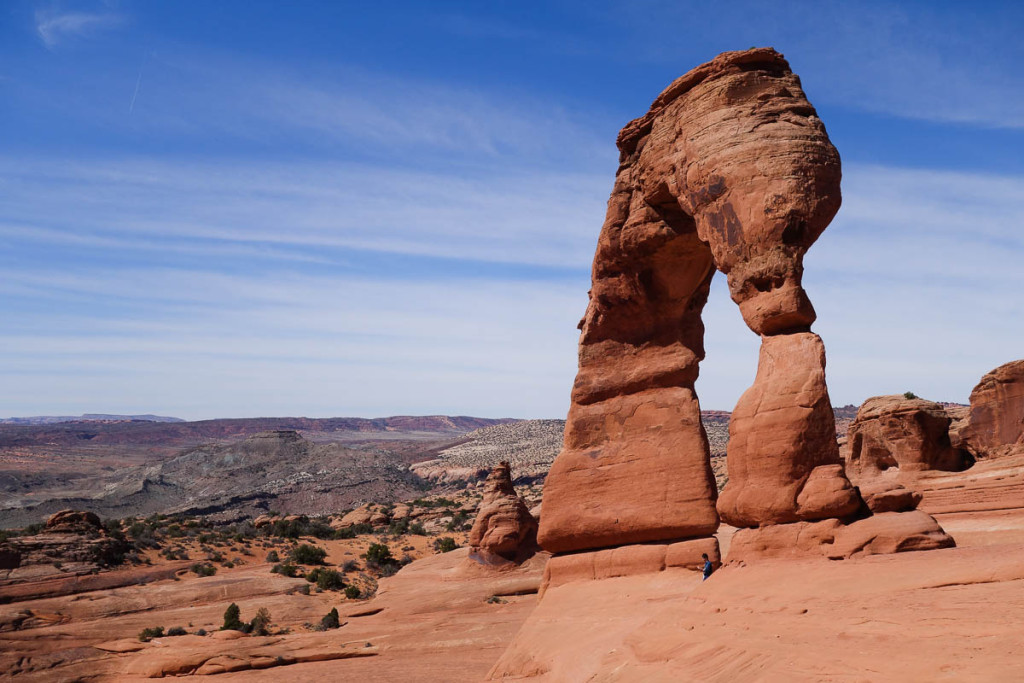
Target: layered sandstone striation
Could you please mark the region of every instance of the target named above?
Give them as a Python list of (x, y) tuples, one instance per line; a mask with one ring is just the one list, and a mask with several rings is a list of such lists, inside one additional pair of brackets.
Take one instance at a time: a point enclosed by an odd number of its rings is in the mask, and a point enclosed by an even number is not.
[[(579, 364), (562, 449), (546, 480), (539, 540), (544, 549), (560, 554), (652, 543), (650, 566), (665, 565), (666, 546), (690, 539), (712, 539), (720, 519), (742, 528), (856, 518), (870, 513), (846, 476), (837, 447), (835, 421), (825, 381), (825, 352), (821, 339), (809, 330), (816, 314), (802, 286), (803, 255), (824, 230), (840, 206), (840, 157), (783, 56), (770, 48), (725, 53), (676, 80), (654, 102), (648, 114), (628, 124), (619, 134), (620, 164), (594, 259), (589, 304), (580, 326)], [(733, 412), (727, 456), (729, 480), (719, 499), (709, 462), (709, 447), (694, 386), (704, 354), (702, 312), (715, 270), (726, 274), (731, 295), (749, 328), (763, 339), (756, 380)]]
[(67, 575), (80, 575), (94, 573), (100, 568), (120, 564), (129, 550), (128, 544), (124, 540), (109, 536), (95, 513), (67, 509), (58, 512), (49, 517), (39, 534), (13, 537), (0, 543), (0, 587), (27, 581), (35, 581)]
[(538, 524), (523, 499), (518, 496), (513, 486), (510, 465), (507, 461), (495, 466), (485, 482), (483, 496), (476, 519), (469, 535), (470, 558), (484, 564), (505, 564), (509, 562), (519, 563), (537, 551), (536, 539)]
[(1024, 359), (1007, 363), (986, 374), (971, 393), (969, 415), (966, 426), (960, 431), (960, 437), (965, 447), (979, 460), (1024, 454)]

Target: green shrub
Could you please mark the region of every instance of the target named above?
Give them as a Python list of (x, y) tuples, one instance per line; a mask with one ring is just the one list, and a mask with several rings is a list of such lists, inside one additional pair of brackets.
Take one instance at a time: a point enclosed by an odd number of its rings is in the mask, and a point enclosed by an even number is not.
[(372, 543), (369, 547), (367, 551), (363, 556), (366, 560), (369, 567), (380, 568), (388, 564), (391, 564), (396, 562), (391, 553), (390, 549), (386, 544), (378, 543)]
[(161, 626), (157, 627), (146, 628), (141, 631), (138, 637), (141, 642), (148, 642), (155, 638), (159, 638), (164, 636), (164, 628)]
[(344, 593), (347, 599), (357, 599), (361, 597), (361, 592), (358, 586), (350, 585), (344, 588)]
[(300, 544), (291, 550), (290, 555), (291, 559), (298, 564), (315, 565), (323, 565), (326, 558), (326, 550), (316, 546), (308, 544)]
[(413, 501), (413, 504), (420, 507), (432, 508), (439, 507), (453, 507), (456, 502), (444, 497), (440, 497), (433, 499), (417, 499)]
[(182, 627), (175, 626), (171, 628), (167, 631), (166, 635), (171, 637), (176, 636), (182, 636), (187, 635), (187, 631)]
[(335, 530), (326, 523), (320, 520), (312, 521), (305, 517), (293, 520), (287, 520), (279, 519), (264, 527), (264, 533), (269, 536), (297, 539), (303, 536), (311, 536), (323, 539), (335, 538)]
[(317, 567), (305, 577), (312, 583), (315, 583), (320, 590), (342, 590), (345, 586), (342, 574), (335, 570)]
[(115, 519), (108, 519), (103, 522), (103, 526), (109, 536), (118, 540), (124, 540), (125, 536), (120, 521)]
[(455, 550), (459, 547), (454, 538), (445, 536), (435, 540), (433, 546), (436, 552), (445, 553)]
[(905, 399), (915, 399), (919, 398), (917, 395), (910, 391), (906, 391), (903, 395)]
[(461, 510), (456, 513), (453, 516), (446, 526), (447, 531), (459, 531), (467, 521), (467, 514)]
[(417, 522), (410, 525), (408, 531), (410, 534), (422, 536), (426, 536), (427, 533), (422, 523)]
[(269, 612), (265, 607), (261, 607), (257, 611), (256, 615), (249, 624), (249, 632), (255, 635), (265, 636), (269, 634), (268, 629), (271, 622), (271, 617)]
[(271, 550), (268, 554), (266, 558), (266, 562), (276, 563), (280, 562), (280, 558), (276, 550)]
[(340, 621), (338, 612), (336, 608), (332, 608), (321, 620), (320, 625), (325, 629), (336, 629), (340, 627)]
[(189, 569), (200, 577), (207, 577), (215, 575), (218, 569), (209, 563), (196, 563)]
[(291, 578), (295, 578), (298, 572), (298, 568), (296, 565), (289, 563), (283, 563), (272, 566), (271, 573), (276, 573)]
[(240, 610), (236, 603), (231, 603), (226, 610), (224, 614), (224, 622), (221, 630), (245, 631), (245, 626), (240, 619)]

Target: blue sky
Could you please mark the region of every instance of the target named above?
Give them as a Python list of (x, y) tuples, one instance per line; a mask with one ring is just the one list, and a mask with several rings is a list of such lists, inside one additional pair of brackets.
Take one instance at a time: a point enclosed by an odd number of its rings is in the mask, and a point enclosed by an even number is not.
[[(843, 156), (845, 206), (807, 257), (805, 283), (819, 315), (815, 329), (826, 341), (833, 403), (858, 403), (872, 395), (910, 390), (936, 400), (964, 401), (983, 372), (1024, 354), (1024, 45), (1024, 7), (1019, 3), (726, 2), (174, 2), (10, 0), (0, 10), (0, 415), (154, 412), (190, 418), (271, 415), (471, 414), (484, 416), (563, 417), (576, 367), (576, 323), (585, 308), (590, 263), (616, 166), (615, 134), (675, 77), (725, 50), (770, 44), (787, 56)], [(708, 353), (697, 388), (705, 408), (730, 409), (755, 375), (758, 339), (745, 328), (719, 276), (706, 312)]]

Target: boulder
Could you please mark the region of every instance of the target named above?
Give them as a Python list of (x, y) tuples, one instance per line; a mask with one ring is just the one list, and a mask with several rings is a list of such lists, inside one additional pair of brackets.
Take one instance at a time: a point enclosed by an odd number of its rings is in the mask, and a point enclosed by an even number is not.
[(485, 482), (484, 492), (477, 516), (469, 535), (470, 557), (486, 563), (498, 558), (508, 561), (520, 562), (537, 550), (537, 523), (524, 502), (516, 493), (512, 481), (509, 463), (503, 461), (493, 469)]
[[(337, 528), (344, 528), (355, 525), (364, 524), (369, 524), (375, 526), (380, 526), (388, 523), (389, 517), (372, 504), (366, 504), (353, 510), (345, 515), (336, 523)], [(332, 526), (336, 525), (332, 522)]]
[(277, 517), (267, 514), (261, 514), (254, 519), (252, 523), (254, 528), (261, 528), (269, 525), (276, 521)]
[(840, 528), (836, 535), (835, 542), (826, 551), (826, 555), (834, 560), (860, 555), (883, 554), (954, 547), (954, 541), (930, 515), (918, 510), (908, 512), (883, 512)]
[(401, 503), (394, 506), (391, 515), (391, 519), (398, 521), (406, 519), (410, 517), (412, 510), (412, 505)]
[(959, 432), (964, 445), (977, 460), (1003, 457), (1024, 453), (1024, 359), (1005, 364), (986, 374), (972, 391), (970, 397), (970, 410), (966, 426)]
[(886, 480), (880, 480), (867, 483), (858, 487), (862, 498), (868, 508), (872, 513), (893, 512), (902, 512), (916, 509), (922, 499), (922, 495), (916, 491), (910, 490), (898, 483)]
[(934, 470), (958, 471), (966, 467), (965, 454), (951, 444), (949, 432), (951, 419), (942, 405), (918, 398), (908, 399), (901, 395), (872, 397), (863, 403), (848, 430), (847, 448), (845, 454), (846, 470), (857, 484), (877, 478), (884, 473), (893, 476), (900, 472), (917, 472)]
[(812, 556), (821, 556), (823, 549), (834, 543), (836, 535), (842, 525), (837, 519), (828, 519), (817, 522), (800, 522), (772, 525), (756, 528), (743, 528), (736, 531), (730, 542), (728, 560), (729, 564), (754, 561), (767, 558), (794, 558)]
[(100, 518), (94, 513), (87, 511), (81, 511), (69, 509), (65, 509), (51, 515), (45, 523), (43, 531), (47, 533), (97, 533), (103, 528)]
[(834, 519), (817, 522), (798, 522), (737, 530), (731, 541), (727, 563), (733, 564), (772, 558), (826, 557), (830, 559), (846, 559), (856, 556), (914, 551), (953, 547), (955, 542), (930, 515), (918, 510), (906, 512), (881, 512), (847, 524)]

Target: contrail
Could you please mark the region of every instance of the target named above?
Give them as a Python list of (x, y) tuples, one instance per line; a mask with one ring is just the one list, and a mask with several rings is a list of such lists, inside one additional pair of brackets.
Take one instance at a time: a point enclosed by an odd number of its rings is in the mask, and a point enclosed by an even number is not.
[(133, 95), (131, 101), (129, 109), (129, 115), (131, 115), (133, 111), (134, 105), (140, 88), (141, 82), (141, 77), (142, 73), (140, 69), (137, 81)]

